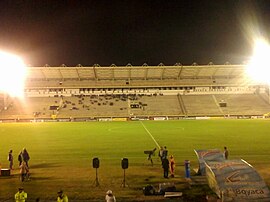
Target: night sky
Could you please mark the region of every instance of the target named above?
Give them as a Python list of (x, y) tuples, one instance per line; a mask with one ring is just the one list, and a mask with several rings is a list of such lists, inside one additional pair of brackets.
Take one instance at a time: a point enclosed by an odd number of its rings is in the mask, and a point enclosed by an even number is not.
[(114, 63), (118, 66), (124, 66), (129, 63), (140, 66), (144, 63), (151, 65), (157, 65), (162, 62), (166, 65), (173, 65), (179, 62), (186, 66), (196, 62), (200, 64), (208, 64), (211, 60), (215, 64), (223, 64), (227, 61), (233, 64), (239, 64), (248, 59), (252, 52), (252, 43), (250, 30), (267, 38), (270, 30), (270, 1), (240, 0), (157, 0), (124, 0), (120, 1), (108, 0), (85, 1), (75, 0), (66, 1), (56, 0), (0, 0), (0, 49), (21, 55), (24, 59), (25, 63), (34, 66), (43, 66), (47, 63), (51, 66), (59, 66), (64, 63), (68, 66), (74, 66), (78, 64), (85, 66), (92, 66), (97, 63), (103, 66), (109, 66)]

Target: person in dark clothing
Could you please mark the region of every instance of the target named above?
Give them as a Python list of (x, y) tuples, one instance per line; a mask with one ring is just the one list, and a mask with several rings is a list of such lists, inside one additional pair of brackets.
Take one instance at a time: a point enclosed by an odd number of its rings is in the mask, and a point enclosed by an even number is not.
[(163, 158), (162, 161), (162, 165), (163, 169), (164, 173), (163, 171), (164, 177), (164, 178), (168, 178), (169, 170), (169, 160), (167, 158)]
[(159, 156), (162, 163), (163, 154), (163, 150), (164, 151), (163, 147), (161, 146), (159, 150)]
[(229, 153), (227, 148), (228, 147), (224, 146), (224, 157), (227, 161), (228, 159)]
[(156, 148), (153, 149), (153, 150), (149, 152), (148, 159), (151, 163), (152, 167), (153, 165), (153, 161), (152, 156), (156, 155), (155, 154)]
[(22, 152), (22, 160), (25, 162), (27, 167), (29, 167), (28, 162), (30, 159), (29, 153), (27, 151), (25, 147)]
[(10, 150), (8, 156), (9, 166), (10, 170), (13, 170), (13, 157), (12, 150)]
[(164, 146), (163, 154), (162, 155), (162, 159), (167, 158), (168, 154), (168, 151), (166, 146)]
[(21, 166), (23, 160), (22, 157), (22, 151), (20, 151), (20, 153), (18, 155), (19, 166)]

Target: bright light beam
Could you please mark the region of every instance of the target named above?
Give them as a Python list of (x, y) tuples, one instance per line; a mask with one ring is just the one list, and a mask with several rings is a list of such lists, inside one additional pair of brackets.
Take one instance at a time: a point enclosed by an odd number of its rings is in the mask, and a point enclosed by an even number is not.
[(22, 97), (24, 94), (24, 83), (26, 78), (27, 70), (26, 66), (21, 58), (15, 55), (8, 53), (0, 51), (0, 92), (3, 92), (8, 94), (13, 97)]
[(253, 80), (257, 82), (261, 82), (265, 83), (270, 84), (270, 47), (268, 43), (264, 40), (260, 39), (255, 42), (255, 45), (252, 58), (250, 60), (246, 68), (246, 72), (249, 77)]

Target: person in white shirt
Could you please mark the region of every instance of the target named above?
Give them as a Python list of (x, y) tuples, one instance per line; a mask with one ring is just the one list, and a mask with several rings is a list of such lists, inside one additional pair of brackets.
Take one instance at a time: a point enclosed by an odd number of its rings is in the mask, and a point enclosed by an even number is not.
[(116, 199), (111, 190), (108, 190), (106, 193), (106, 194), (105, 198), (106, 202), (116, 202)]

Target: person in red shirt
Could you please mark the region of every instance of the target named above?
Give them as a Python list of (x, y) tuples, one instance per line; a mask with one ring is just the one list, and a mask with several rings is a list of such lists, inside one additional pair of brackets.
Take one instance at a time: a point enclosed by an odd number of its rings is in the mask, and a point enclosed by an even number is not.
[(172, 154), (169, 158), (170, 173), (170, 176), (173, 177), (174, 177), (175, 169), (175, 160)]

